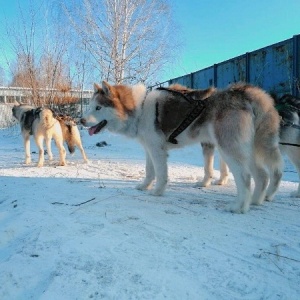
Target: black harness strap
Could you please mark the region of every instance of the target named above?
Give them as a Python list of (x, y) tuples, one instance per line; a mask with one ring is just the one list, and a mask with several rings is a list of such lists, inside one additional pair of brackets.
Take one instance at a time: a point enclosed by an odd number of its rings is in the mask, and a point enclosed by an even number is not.
[(156, 89), (159, 90), (163, 90), (176, 94), (178, 94), (183, 97), (186, 101), (190, 103), (193, 107), (191, 111), (187, 116), (180, 124), (171, 134), (168, 139), (168, 143), (169, 142), (173, 144), (178, 144), (178, 142), (175, 138), (186, 129), (203, 111), (205, 107), (205, 101), (199, 100), (195, 100), (186, 96), (183, 92), (163, 87), (160, 87)]
[(281, 124), (282, 126), (286, 127), (290, 127), (298, 129), (300, 129), (300, 126), (292, 122), (287, 121), (283, 120), (282, 119)]
[(279, 144), (284, 145), (291, 146), (300, 147), (300, 145), (298, 144), (289, 143), (279, 142)]
[(181, 123), (173, 132), (169, 137), (167, 141), (173, 144), (178, 144), (178, 142), (175, 138), (187, 128), (203, 111), (205, 107), (204, 103), (202, 100), (198, 100), (197, 99), (196, 104), (192, 110), (189, 114)]

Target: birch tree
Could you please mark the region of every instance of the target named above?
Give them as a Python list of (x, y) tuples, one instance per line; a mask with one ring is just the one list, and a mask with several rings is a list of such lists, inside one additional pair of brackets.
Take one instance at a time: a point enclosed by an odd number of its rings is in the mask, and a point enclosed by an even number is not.
[(69, 6), (65, 4), (64, 8), (81, 41), (78, 45), (85, 45), (90, 57), (94, 62), (94, 67), (98, 69), (101, 78), (116, 83), (152, 82), (160, 70), (168, 63), (174, 52), (174, 32), (171, 33), (172, 27), (172, 21), (170, 8), (165, 0), (83, 0), (73, 2)]
[(28, 6), (24, 7), (23, 3), (19, 2), (18, 17), (18, 22), (13, 24), (7, 22), (6, 27), (7, 34), (10, 44), (10, 52), (14, 54), (14, 59), (6, 60), (12, 75), (11, 86), (24, 87), (29, 88), (28, 93), (28, 98), (32, 104), (36, 105), (51, 104), (56, 98), (60, 91), (70, 90), (72, 85), (70, 74), (70, 64), (68, 52), (69, 42), (69, 37), (66, 26), (60, 21), (64, 18), (58, 19), (58, 15), (53, 15), (53, 10), (51, 4), (43, 1), (30, 0)]

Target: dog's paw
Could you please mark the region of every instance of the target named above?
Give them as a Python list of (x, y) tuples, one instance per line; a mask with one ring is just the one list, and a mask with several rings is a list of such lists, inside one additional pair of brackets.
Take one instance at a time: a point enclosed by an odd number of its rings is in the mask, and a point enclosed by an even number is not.
[[(270, 196), (266, 195), (265, 200), (266, 201), (270, 202), (273, 201), (274, 197), (275, 196)], [(260, 203), (261, 204), (264, 202)]]
[(140, 191), (147, 190), (148, 189), (148, 185), (144, 184), (145, 183), (141, 183), (135, 186), (137, 187), (134, 187), (138, 190), (142, 190)]
[(214, 181), (213, 184), (216, 185), (226, 185), (228, 182), (228, 177), (223, 177), (225, 178), (221, 178), (219, 179)]
[(43, 167), (43, 163), (39, 163), (38, 162), (37, 167)]
[(240, 214), (245, 213), (249, 210), (249, 205), (247, 205), (243, 203), (242, 205), (239, 203), (233, 202), (235, 203), (232, 203), (228, 205), (227, 206), (225, 210), (229, 212), (234, 213)]
[(205, 180), (201, 181), (197, 181), (193, 186), (196, 188), (205, 187), (209, 187), (211, 184), (211, 180)]
[(31, 164), (31, 159), (26, 159), (25, 162), (26, 165)]
[(155, 196), (162, 196), (164, 192), (164, 190), (158, 189), (154, 189), (150, 191), (150, 195)]

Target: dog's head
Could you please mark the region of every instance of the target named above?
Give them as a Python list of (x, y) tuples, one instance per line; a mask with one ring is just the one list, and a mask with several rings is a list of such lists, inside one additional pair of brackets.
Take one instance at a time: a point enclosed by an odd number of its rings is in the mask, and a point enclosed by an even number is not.
[(117, 85), (113, 86), (104, 81), (103, 80), (101, 88), (98, 84), (94, 84), (94, 93), (90, 101), (89, 110), (85, 113), (83, 117), (80, 121), (82, 125), (89, 127), (89, 134), (91, 135), (99, 133), (105, 126), (115, 127), (127, 120), (128, 116), (134, 112), (135, 108), (135, 102), (133, 97), (132, 88), (122, 85)]

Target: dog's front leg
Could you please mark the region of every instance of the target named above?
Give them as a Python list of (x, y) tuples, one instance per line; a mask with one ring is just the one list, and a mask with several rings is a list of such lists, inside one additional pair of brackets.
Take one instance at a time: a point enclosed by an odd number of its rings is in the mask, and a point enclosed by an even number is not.
[(53, 156), (51, 148), (51, 138), (47, 137), (46, 140), (46, 146), (49, 159), (49, 160), (53, 160)]
[(148, 154), (147, 150), (145, 150), (146, 152), (146, 170), (145, 168), (146, 174), (145, 178), (142, 183), (139, 184), (135, 187), (139, 190), (145, 190), (151, 187), (152, 184), (155, 177), (155, 173), (153, 164), (149, 154)]
[(167, 151), (165, 150), (163, 145), (155, 145), (155, 143), (154, 143), (150, 146), (152, 146), (148, 151), (153, 164), (156, 179), (156, 183), (154, 188), (151, 192), (152, 195), (159, 196), (163, 194), (166, 188), (167, 183), (168, 179), (167, 157)]
[(37, 166), (40, 167), (42, 167), (44, 164), (44, 149), (43, 144), (44, 140), (43, 136), (40, 136), (35, 139), (37, 147), (38, 147), (39, 151), (39, 158)]
[(30, 135), (26, 135), (25, 137), (24, 135), (24, 140), (25, 156), (25, 164), (30, 164), (31, 162), (30, 146)]

